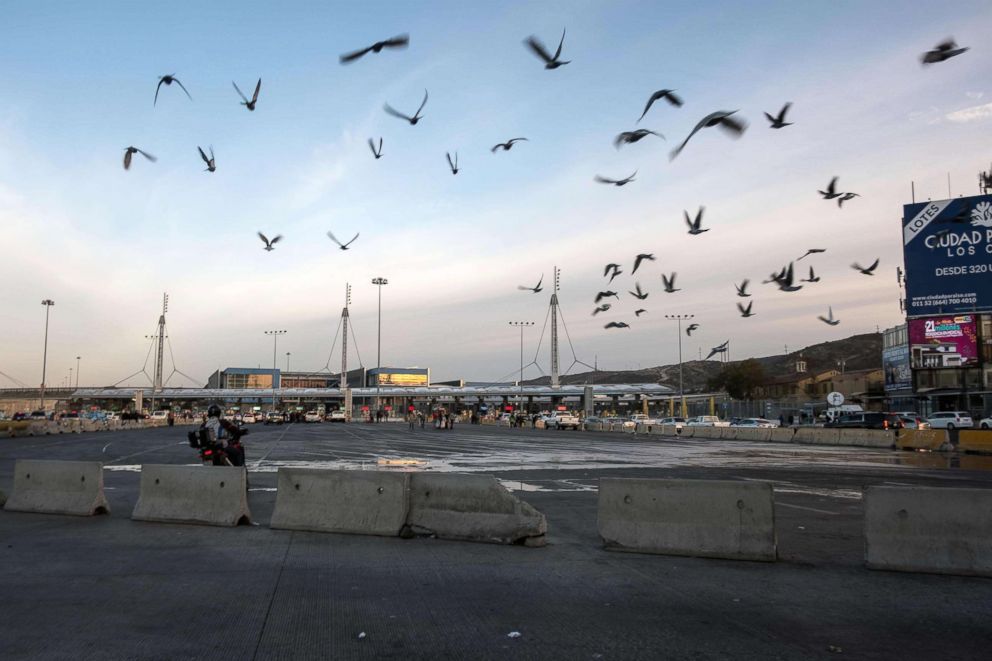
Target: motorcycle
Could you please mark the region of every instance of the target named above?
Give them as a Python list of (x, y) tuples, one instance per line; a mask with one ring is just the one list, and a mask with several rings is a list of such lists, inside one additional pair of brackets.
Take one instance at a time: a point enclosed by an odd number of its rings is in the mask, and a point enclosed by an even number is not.
[(223, 466), (244, 466), (245, 450), (240, 438), (248, 434), (248, 430), (232, 424), (223, 426), (226, 433), (227, 448), (223, 446), (219, 441), (211, 439), (209, 429), (203, 428), (188, 432), (187, 436), (190, 447), (199, 450), (200, 458), (204, 465)]

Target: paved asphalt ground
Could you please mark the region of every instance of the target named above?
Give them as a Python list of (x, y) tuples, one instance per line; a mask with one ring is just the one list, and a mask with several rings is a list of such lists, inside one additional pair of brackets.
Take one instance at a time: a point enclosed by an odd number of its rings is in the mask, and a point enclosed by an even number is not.
[[(992, 580), (864, 570), (861, 489), (868, 484), (992, 487), (992, 458), (889, 451), (467, 426), (452, 431), (408, 430), (405, 424), (297, 425), (254, 427), (247, 438), (251, 488), (249, 500), (257, 526), (228, 528), (131, 522), (141, 463), (190, 464), (197, 460), (179, 428), (0, 440), (0, 489), (10, 493), (15, 458), (103, 460), (111, 515), (89, 518), (0, 512), (0, 659), (306, 659), (310, 658), (481, 659), (809, 659), (989, 659), (992, 648)], [(418, 459), (422, 470), (492, 472), (549, 518), (549, 546), (537, 549), (457, 542), (276, 531), (267, 527), (275, 501), (276, 468), (281, 465), (374, 468), (385, 459)], [(597, 482), (604, 476), (770, 480), (775, 485), (779, 562), (759, 563), (607, 552), (596, 533)]]

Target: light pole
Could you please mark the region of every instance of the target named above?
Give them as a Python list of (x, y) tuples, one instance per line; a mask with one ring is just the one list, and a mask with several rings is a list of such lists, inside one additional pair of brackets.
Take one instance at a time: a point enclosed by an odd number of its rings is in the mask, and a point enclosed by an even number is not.
[(388, 285), (387, 278), (377, 277), (370, 282), (378, 287), (378, 317), (377, 340), (377, 359), (376, 382), (376, 410), (379, 411), (381, 405), (379, 396), (381, 361), (381, 289), (383, 285)]
[(535, 322), (511, 321), (507, 324), (513, 327), (518, 327), (520, 330), (520, 372), (518, 380), (518, 384), (520, 391), (520, 407), (522, 407), (523, 401), (523, 333), (524, 327), (533, 326)]
[(290, 370), (290, 360), (291, 352), (286, 352), (286, 371), (289, 372)]
[(286, 330), (266, 330), (263, 334), (272, 336), (274, 344), (273, 345), (273, 360), (272, 383), (272, 411), (276, 411), (276, 367), (277, 345), (278, 336), (288, 333)]
[(694, 314), (682, 314), (670, 315), (666, 314), (665, 318), (671, 320), (676, 320), (678, 325), (678, 341), (679, 363), (679, 389), (681, 412), (681, 417), (686, 417), (686, 406), (684, 394), (683, 375), (682, 349), (681, 330), (681, 320), (689, 320), (693, 318)]
[(39, 410), (45, 411), (45, 385), (47, 370), (47, 347), (49, 320), (50, 307), (54, 305), (54, 301), (50, 299), (45, 299), (40, 303), (45, 306), (46, 314), (43, 359), (43, 372), (40, 390), (40, 403)]
[(81, 358), (82, 357), (78, 356), (76, 358), (77, 362), (76, 371), (76, 379), (75, 386), (78, 390), (79, 380), (80, 362)]

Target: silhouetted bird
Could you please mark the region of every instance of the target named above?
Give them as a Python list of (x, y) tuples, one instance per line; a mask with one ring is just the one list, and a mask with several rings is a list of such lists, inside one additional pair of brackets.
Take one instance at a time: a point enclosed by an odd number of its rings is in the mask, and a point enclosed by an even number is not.
[(592, 316), (594, 316), (600, 312), (604, 312), (609, 310), (612, 304), (606, 303), (600, 305), (592, 311)]
[(680, 154), (689, 141), (696, 133), (704, 128), (719, 126), (726, 130), (734, 137), (740, 137), (746, 130), (747, 124), (730, 116), (738, 111), (718, 111), (710, 114), (700, 120), (683, 142), (675, 149), (670, 154), (670, 160), (672, 160)]
[(753, 301), (750, 301), (746, 307), (740, 302), (736, 303), (742, 317), (746, 318), (748, 317), (755, 316), (751, 310), (753, 305)]
[(360, 233), (356, 233), (354, 237), (346, 243), (342, 244), (339, 240), (338, 241), (331, 231), (327, 231), (327, 236), (338, 245), (341, 250), (348, 250), (351, 243), (352, 243), (358, 238)]
[(795, 292), (802, 288), (802, 285), (794, 285), (794, 274), (793, 263), (790, 262), (784, 274), (782, 277), (777, 278), (776, 281), (781, 291), (790, 292)]
[(553, 57), (551, 56), (542, 42), (535, 36), (528, 37), (524, 42), (537, 56), (545, 62), (545, 69), (552, 70), (569, 63), (571, 61), (561, 61), (560, 59), (565, 33), (565, 29), (563, 29), (563, 33), (558, 47)]
[(191, 96), (184, 86), (174, 74), (160, 76), (156, 89), (155, 97), (152, 105), (157, 105), (157, 98), (162, 85), (170, 86), (174, 81), (181, 88), (190, 100), (192, 100)]
[(381, 52), (384, 48), (404, 48), (408, 46), (409, 42), (409, 37), (406, 33), (386, 40), (377, 42), (369, 47), (365, 48), (338, 56), (341, 64), (347, 64), (352, 62), (371, 52), (377, 53)]
[(851, 200), (856, 197), (860, 196), (858, 193), (847, 192), (837, 198), (838, 206), (842, 208), (843, 202)]
[(643, 260), (655, 261), (655, 258), (653, 254), (638, 254), (635, 258), (634, 265), (630, 275), (632, 275), (636, 272)]
[(647, 312), (647, 310), (642, 308), (641, 309), (635, 310), (635, 316), (638, 317), (643, 313)]
[(686, 332), (687, 336), (691, 337), (692, 332), (698, 329), (700, 324), (694, 323), (692, 324), (691, 324), (686, 328)]
[(198, 146), (197, 148), (202, 160), (206, 163), (207, 167), (205, 171), (211, 172), (215, 172), (216, 169), (214, 153), (211, 145), (209, 148), (210, 152), (210, 156), (209, 159), (202, 149)]
[(281, 235), (277, 235), (270, 240), (263, 234), (259, 231), (257, 234), (262, 241), (265, 245), (264, 250), (268, 251), (272, 251), (274, 248), (274, 244), (278, 242), (282, 239)]
[(247, 110), (254, 111), (257, 103), (261, 85), (261, 80), (259, 77), (251, 100), (249, 101), (234, 82), (232, 80), (232, 84), (238, 94), (243, 100), (241, 104), (242, 105), (246, 106)]
[(873, 276), (873, 271), (878, 267), (879, 263), (879, 259), (877, 259), (868, 267), (863, 267), (856, 263), (852, 263), (852, 268), (860, 272), (865, 275)]
[(674, 106), (679, 107), (683, 105), (682, 99), (673, 93), (676, 90), (662, 89), (653, 93), (648, 100), (642, 114), (637, 121), (641, 121), (656, 100), (664, 99)]
[(457, 175), (459, 170), (458, 165), (458, 155), (456, 151), (455, 157), (453, 162), (450, 153), (446, 152), (446, 157), (450, 168), (453, 175)]
[(379, 140), (378, 151), (372, 138), (368, 138), (368, 144), (376, 160), (382, 157), (382, 151), (383, 139), (381, 136)]
[(615, 180), (597, 175), (593, 178), (596, 182), (606, 184), (612, 184), (616, 186), (623, 186), (635, 180), (637, 172), (636, 169), (633, 174), (623, 179)]
[(766, 112), (764, 114), (771, 124), (770, 128), (775, 129), (779, 129), (793, 124), (790, 122), (785, 122), (785, 117), (792, 104), (790, 102), (785, 104), (778, 114), (777, 116), (773, 116)]
[(610, 283), (618, 275), (623, 272), (619, 269), (620, 264), (610, 263), (605, 266), (604, 269), (603, 278), (610, 274)]
[(716, 347), (712, 348), (705, 360), (709, 360), (713, 355), (725, 353), (728, 349), (729, 344), (729, 340)]
[(628, 324), (624, 322), (608, 322), (604, 327), (605, 329), (614, 328), (629, 328)]
[(424, 107), (428, 99), (428, 90), (425, 88), (425, 95), (423, 100), (415, 114), (411, 117), (395, 110), (387, 103), (384, 104), (384, 111), (393, 116), (407, 121), (412, 125), (416, 125), (422, 118), (420, 114)]
[(543, 290), (542, 289), (541, 285), (543, 282), (543, 273), (535, 287), (518, 286), (518, 290), (524, 290), (531, 291), (536, 294)]
[(814, 269), (811, 265), (809, 268), (809, 278), (801, 280), (803, 282), (815, 283), (820, 281), (820, 277), (816, 276), (814, 272)]
[(737, 296), (742, 297), (749, 297), (752, 295), (746, 292), (749, 283), (749, 279), (744, 279), (740, 285), (735, 285), (737, 292)]
[(828, 185), (826, 190), (822, 190), (818, 191), (824, 199), (833, 199), (841, 196), (844, 193), (838, 192), (837, 193), (836, 186), (839, 177), (834, 176)]
[(710, 230), (701, 228), (701, 223), (705, 207), (701, 206), (697, 212), (695, 219), (691, 219), (687, 211), (684, 211), (685, 221), (689, 228), (688, 233), (691, 235), (697, 235)]
[(828, 317), (818, 316), (817, 318), (827, 324), (833, 326), (839, 324), (840, 319), (833, 319), (832, 306), (828, 308)]
[(598, 292), (595, 299), (595, 303), (599, 303), (602, 299), (611, 296), (619, 300), (617, 292), (612, 291), (604, 291)]
[(822, 253), (826, 251), (826, 249), (813, 248), (815, 249), (808, 249), (805, 254), (795, 261), (799, 261), (809, 255), (813, 254)]
[(511, 139), (503, 143), (499, 143), (495, 145), (491, 148), (491, 152), (495, 153), (497, 150), (501, 149), (504, 151), (509, 151), (513, 146), (516, 142), (523, 141), (528, 141), (527, 137), (520, 137)]
[(674, 287), (675, 281), (677, 274), (676, 272), (673, 272), (669, 278), (662, 273), (662, 278), (664, 286), (666, 293), (673, 293), (682, 290)]
[(921, 61), (924, 65), (942, 62), (950, 58), (961, 54), (970, 49), (967, 47), (959, 48), (953, 39), (950, 38), (938, 44), (934, 49), (924, 53), (921, 57)]
[(783, 267), (777, 274), (775, 273), (771, 274), (769, 279), (762, 282), (762, 284), (779, 283), (786, 277), (787, 267)]
[(614, 141), (615, 148), (618, 149), (625, 144), (631, 144), (639, 141), (649, 135), (654, 135), (660, 138), (665, 139), (662, 134), (646, 129), (638, 129), (633, 131), (626, 131), (619, 134)]
[(640, 283), (635, 283), (635, 291), (629, 291), (630, 294), (639, 300), (645, 300), (650, 294), (643, 292), (639, 284)]
[(125, 153), (123, 159), (123, 166), (126, 171), (130, 168), (133, 154), (137, 153), (140, 154), (150, 161), (155, 162), (157, 161), (156, 157), (142, 150), (132, 146), (125, 149)]

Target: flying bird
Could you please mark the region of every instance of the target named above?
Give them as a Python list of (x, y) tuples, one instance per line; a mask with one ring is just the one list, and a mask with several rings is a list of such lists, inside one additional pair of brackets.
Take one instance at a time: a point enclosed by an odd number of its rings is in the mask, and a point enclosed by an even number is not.
[(709, 360), (713, 355), (726, 353), (728, 349), (729, 344), (729, 340), (716, 347), (712, 348), (710, 352), (705, 360)]
[(161, 76), (160, 75), (156, 90), (155, 97), (153, 102), (153, 106), (157, 104), (157, 98), (162, 85), (170, 86), (174, 81), (184, 91), (189, 99), (192, 100), (191, 96), (184, 86), (174, 74), (170, 74)]
[(543, 290), (542, 289), (541, 285), (543, 281), (543, 273), (535, 287), (528, 287), (520, 285), (518, 287), (519, 290), (524, 290), (531, 291), (536, 294)]
[(818, 191), (824, 199), (833, 199), (841, 196), (844, 193), (836, 192), (836, 185), (838, 180), (838, 176), (834, 176), (831, 180), (826, 189)]
[(274, 244), (282, 239), (281, 235), (277, 235), (270, 240), (262, 233), (259, 231), (257, 234), (262, 241), (265, 245), (264, 250), (268, 251), (272, 251), (274, 248)]
[(636, 169), (633, 174), (623, 179), (615, 180), (597, 175), (593, 178), (596, 182), (606, 184), (612, 184), (616, 186), (623, 186), (635, 180), (637, 172)]
[(755, 315), (751, 310), (753, 305), (753, 301), (750, 301), (746, 307), (740, 302), (737, 303), (737, 307), (740, 312), (741, 316), (745, 318), (750, 317)]
[(687, 326), (686, 331), (687, 336), (691, 337), (692, 332), (698, 329), (700, 324), (694, 323)]
[(552, 70), (571, 62), (569, 61), (561, 61), (560, 59), (563, 43), (565, 36), (565, 29), (563, 29), (563, 33), (558, 47), (553, 57), (549, 53), (543, 43), (535, 36), (529, 36), (524, 42), (537, 56), (545, 62), (545, 69)]
[(648, 100), (642, 114), (637, 121), (641, 121), (648, 111), (657, 100), (663, 99), (673, 106), (680, 107), (683, 105), (683, 100), (673, 93), (676, 90), (663, 89), (654, 92)]
[(785, 117), (792, 104), (789, 102), (782, 107), (777, 116), (773, 116), (767, 112), (763, 113), (771, 124), (770, 128), (775, 129), (779, 129), (793, 124), (790, 122), (785, 122)]
[(327, 231), (327, 236), (338, 245), (341, 250), (348, 250), (351, 243), (352, 243), (359, 237), (359, 232), (350, 240), (346, 243), (342, 244), (333, 234), (331, 231)]
[(530, 141), (525, 137), (519, 137), (517, 138), (513, 138), (503, 143), (499, 143), (495, 145), (491, 148), (491, 152), (494, 153), (501, 148), (504, 151), (509, 151), (513, 147), (514, 143), (521, 141)]
[(249, 101), (234, 82), (232, 80), (232, 84), (238, 94), (243, 99), (241, 105), (245, 105), (248, 111), (254, 111), (257, 103), (261, 85), (261, 79), (259, 78), (254, 91), (252, 99)]
[(877, 259), (868, 267), (863, 267), (856, 263), (852, 263), (852, 268), (862, 273), (862, 274), (871, 276), (879, 264), (879, 259)]
[(399, 112), (393, 108), (387, 103), (384, 104), (384, 111), (392, 116), (406, 120), (412, 125), (416, 125), (422, 118), (420, 114), (424, 107), (428, 99), (428, 90), (425, 88), (425, 95), (423, 100), (415, 114), (411, 117)]
[(607, 303), (603, 303), (594, 309), (591, 316), (594, 316), (600, 312), (606, 312), (611, 308), (611, 304)]
[(599, 303), (604, 298), (611, 296), (619, 300), (617, 292), (606, 290), (608, 291), (604, 291), (598, 292), (595, 299), (595, 303)]
[(129, 170), (132, 160), (132, 156), (136, 153), (140, 154), (150, 161), (155, 162), (157, 161), (156, 157), (144, 151), (133, 146), (129, 146), (125, 151), (123, 159), (123, 166), (125, 170)]
[(454, 161), (453, 162), (449, 152), (446, 152), (446, 157), (450, 168), (453, 175), (457, 175), (459, 170), (458, 165), (458, 155), (456, 151)]
[(815, 283), (820, 281), (820, 277), (815, 275), (814, 269), (811, 265), (809, 268), (809, 278), (801, 280), (803, 282)]
[(832, 326), (836, 326), (841, 321), (838, 319), (833, 319), (832, 306), (828, 308), (828, 315), (829, 316), (825, 317), (821, 315), (817, 317), (820, 320), (827, 324)]
[(776, 281), (781, 291), (790, 292), (795, 292), (802, 288), (802, 285), (794, 285), (794, 273), (793, 264), (791, 261), (784, 274), (782, 277), (777, 278)]
[(647, 312), (647, 310), (642, 308), (641, 309), (635, 310), (635, 316), (638, 317), (643, 313)]
[(628, 324), (624, 322), (608, 322), (604, 327), (604, 329), (615, 328), (629, 328)]
[(210, 152), (210, 157), (208, 158), (204, 151), (198, 146), (197, 148), (202, 160), (206, 163), (207, 167), (205, 171), (211, 172), (215, 172), (216, 168), (214, 153), (211, 145), (209, 148)]
[(649, 135), (654, 135), (662, 139), (665, 139), (662, 134), (646, 129), (638, 129), (633, 131), (625, 131), (616, 136), (614, 143), (615, 148), (618, 149), (625, 144), (631, 144), (639, 141)]
[(737, 296), (742, 297), (749, 297), (752, 295), (746, 292), (749, 283), (749, 279), (744, 279), (740, 285), (735, 285), (737, 292)]
[(635, 291), (629, 291), (630, 294), (639, 300), (645, 300), (650, 294), (643, 292), (641, 288), (639, 283), (635, 283)]
[(769, 279), (761, 282), (763, 283), (761, 284), (780, 283), (786, 277), (787, 267), (783, 267), (777, 274), (775, 273), (771, 274)]
[(382, 157), (382, 151), (383, 139), (381, 136), (379, 140), (378, 151), (372, 138), (368, 138), (368, 144), (376, 160)]
[(961, 54), (970, 49), (967, 47), (959, 48), (952, 38), (948, 39), (940, 43), (933, 49), (924, 53), (921, 57), (921, 61), (924, 65), (942, 62), (953, 57)]
[(856, 197), (860, 196), (859, 194), (850, 192), (845, 192), (841, 196), (837, 198), (838, 206), (842, 208), (843, 202), (851, 200)]
[(677, 274), (676, 272), (673, 272), (669, 278), (662, 273), (662, 278), (664, 286), (666, 293), (673, 293), (682, 290), (674, 287), (675, 281)]
[(670, 153), (670, 160), (674, 160), (681, 152), (693, 136), (699, 131), (705, 128), (719, 126), (724, 129), (734, 137), (739, 137), (746, 131), (747, 123), (731, 117), (736, 111), (718, 111), (710, 114), (700, 120), (682, 143)]
[(822, 253), (826, 251), (826, 249), (812, 248), (814, 249), (808, 249), (805, 254), (795, 261), (799, 261), (809, 255), (814, 254)]
[(379, 53), (385, 48), (406, 48), (409, 43), (409, 37), (406, 33), (386, 40), (377, 42), (369, 47), (365, 48), (338, 56), (341, 64), (348, 64), (358, 59), (371, 52)]
[(694, 220), (690, 219), (688, 212), (684, 210), (685, 221), (689, 228), (688, 233), (691, 235), (697, 235), (710, 230), (701, 228), (701, 223), (705, 207), (701, 206), (697, 212)]
[(635, 258), (634, 265), (630, 275), (632, 275), (636, 272), (643, 260), (655, 261), (655, 258), (653, 254), (638, 254)]
[(620, 264), (610, 263), (605, 266), (603, 276), (604, 277), (611, 274), (610, 282), (618, 275), (623, 272), (619, 269)]

